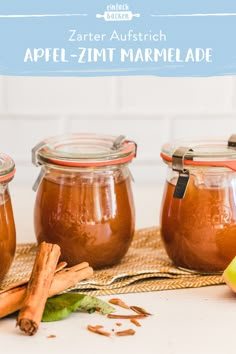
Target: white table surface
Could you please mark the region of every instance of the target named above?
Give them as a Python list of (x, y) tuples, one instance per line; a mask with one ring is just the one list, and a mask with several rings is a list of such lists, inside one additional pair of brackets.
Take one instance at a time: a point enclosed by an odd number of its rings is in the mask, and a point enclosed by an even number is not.
[[(100, 353), (104, 354), (133, 353), (188, 354), (193, 353), (214, 354), (219, 353), (231, 354), (236, 352), (235, 343), (236, 295), (225, 285), (219, 285), (200, 288), (162, 291), (119, 295), (117, 296), (129, 304), (143, 307), (150, 311), (153, 315), (141, 321), (142, 327), (136, 327), (126, 320), (111, 320), (99, 314), (75, 313), (65, 320), (61, 321), (41, 324), (37, 334), (31, 337), (25, 336), (15, 325), (15, 317), (10, 317), (0, 320), (0, 344), (1, 352), (12, 353), (57, 354), (74, 352), (90, 354)], [(11, 191), (15, 212), (18, 242), (34, 242), (32, 222), (32, 211), (35, 194), (27, 187), (13, 185)], [(158, 216), (160, 208), (161, 192), (160, 188), (151, 185), (147, 186), (134, 186), (137, 221), (137, 228), (148, 227), (158, 225)], [(106, 329), (122, 330), (128, 328), (133, 328), (137, 331), (134, 336), (120, 337), (115, 336), (105, 337), (89, 332), (86, 328), (88, 324), (94, 325), (103, 324)], [(101, 299), (106, 300), (115, 296), (102, 296)], [(122, 322), (122, 327), (117, 327), (115, 322)], [(54, 338), (47, 337), (55, 334)]]

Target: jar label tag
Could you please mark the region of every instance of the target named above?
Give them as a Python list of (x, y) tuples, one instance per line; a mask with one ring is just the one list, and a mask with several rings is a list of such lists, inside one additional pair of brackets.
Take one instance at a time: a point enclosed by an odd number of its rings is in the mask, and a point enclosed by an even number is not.
[(182, 199), (184, 197), (187, 186), (189, 179), (189, 174), (187, 170), (185, 173), (180, 173), (178, 178), (177, 183), (175, 187), (174, 196), (174, 198)]
[(230, 148), (234, 148), (235, 150), (236, 146), (236, 134), (232, 134), (234, 135), (231, 135), (228, 141), (228, 147)]

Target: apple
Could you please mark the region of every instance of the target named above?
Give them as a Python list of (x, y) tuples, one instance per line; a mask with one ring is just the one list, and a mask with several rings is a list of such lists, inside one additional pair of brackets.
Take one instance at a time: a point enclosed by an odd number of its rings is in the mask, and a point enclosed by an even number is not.
[(234, 257), (230, 264), (227, 267), (224, 271), (223, 274), (223, 278), (226, 284), (235, 292), (236, 292), (236, 257)]

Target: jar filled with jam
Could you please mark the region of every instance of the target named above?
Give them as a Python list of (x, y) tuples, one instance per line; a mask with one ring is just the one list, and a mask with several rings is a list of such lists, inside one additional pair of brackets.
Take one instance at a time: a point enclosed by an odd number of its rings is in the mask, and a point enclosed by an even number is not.
[(0, 283), (7, 273), (13, 261), (15, 253), (16, 245), (16, 235), (14, 219), (12, 207), (10, 193), (9, 195), (8, 183), (13, 179), (15, 172), (15, 165), (13, 160), (8, 156), (4, 154), (0, 153)]
[(168, 167), (168, 174), (165, 186), (162, 204), (160, 225), (161, 229), (161, 234), (167, 253), (176, 266), (190, 270), (206, 273), (222, 272), (236, 255), (236, 136), (232, 135), (228, 140), (202, 141), (167, 143), (162, 148), (161, 157)]
[(126, 253), (132, 241), (135, 225), (135, 214), (131, 184), (131, 175), (128, 166), (136, 154), (136, 144), (132, 141), (126, 140), (124, 136), (117, 137), (92, 134), (71, 134), (47, 139), (37, 145), (33, 150), (33, 163), (41, 168), (41, 172), (34, 188), (37, 192), (34, 213), (34, 226), (37, 243), (44, 241), (58, 244), (61, 248), (61, 260), (66, 261), (70, 267), (85, 260), (95, 269), (111, 266), (118, 263)]

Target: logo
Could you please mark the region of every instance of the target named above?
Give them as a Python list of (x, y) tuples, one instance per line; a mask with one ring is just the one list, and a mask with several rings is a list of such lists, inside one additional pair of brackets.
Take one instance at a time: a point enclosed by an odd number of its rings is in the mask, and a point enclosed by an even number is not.
[(117, 3), (115, 4), (111, 4), (107, 5), (106, 9), (103, 14), (96, 14), (96, 18), (100, 19), (104, 19), (104, 21), (130, 21), (134, 19), (132, 18), (139, 18), (141, 14), (137, 13), (133, 13), (133, 12), (129, 10), (129, 8), (128, 4), (121, 4)]
[(194, 221), (199, 227), (203, 227), (207, 225), (212, 227), (213, 228), (222, 228), (224, 225), (229, 224), (232, 222), (232, 214), (231, 209), (229, 206), (223, 205), (220, 203), (214, 203), (216, 204), (208, 205), (203, 205), (200, 209), (198, 208), (195, 210), (192, 216)]

